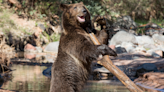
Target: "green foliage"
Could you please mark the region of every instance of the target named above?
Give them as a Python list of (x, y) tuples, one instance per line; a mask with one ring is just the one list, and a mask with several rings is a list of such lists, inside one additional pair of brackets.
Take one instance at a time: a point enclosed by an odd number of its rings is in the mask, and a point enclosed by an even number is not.
[(12, 14), (6, 11), (3, 11), (2, 15), (0, 15), (0, 20), (1, 18), (0, 23), (0, 27), (4, 28), (7, 27), (5, 28), (10, 28), (11, 27), (16, 28), (15, 23), (11, 20), (10, 20), (9, 16)]
[[(61, 3), (65, 3), (69, 4), (72, 3), (83, 2), (89, 10), (91, 14), (91, 16), (100, 15), (109, 15), (112, 17), (114, 17), (118, 15), (130, 15), (135, 17), (133, 18), (138, 18), (150, 20), (154, 18), (154, 19), (163, 18), (164, 16), (164, 0), (31, 0), (19, 0), (22, 6), (22, 9), (17, 10), (19, 15), (21, 15), (23, 14), (30, 18), (36, 19), (36, 18), (40, 19), (44, 19), (44, 20), (48, 18), (53, 20), (55, 21), (57, 20), (53, 19), (53, 15), (56, 15), (61, 16), (61, 12), (59, 8), (59, 4)], [(0, 4), (2, 1), (3, 0), (0, 0)], [(0, 9), (1, 12), (3, 10), (1, 9)], [(134, 13), (134, 15), (131, 14)]]
[(54, 34), (50, 37), (52, 38), (52, 42), (57, 41), (59, 41), (60, 37), (60, 35), (58, 34)]
[[(164, 20), (162, 19), (158, 19), (158, 20), (156, 19), (152, 19), (151, 22), (156, 24), (162, 27), (164, 27)], [(162, 25), (161, 26), (161, 24), (162, 24)]]
[[(47, 38), (49, 42), (59, 41), (60, 37), (60, 34), (56, 34), (54, 33), (50, 35), (49, 35), (44, 31), (42, 34)], [(43, 38), (42, 35), (41, 36), (40, 34), (41, 38)]]
[(109, 7), (108, 9), (104, 3), (103, 4), (101, 0), (64, 0), (60, 2), (63, 3), (76, 3), (83, 2), (87, 8), (90, 12), (91, 16), (99, 15), (103, 15), (102, 16), (106, 14), (109, 14)]

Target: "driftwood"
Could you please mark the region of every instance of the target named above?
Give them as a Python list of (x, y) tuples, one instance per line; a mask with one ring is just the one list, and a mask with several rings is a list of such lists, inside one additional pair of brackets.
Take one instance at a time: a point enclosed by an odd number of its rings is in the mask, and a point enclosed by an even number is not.
[[(144, 92), (137, 86), (136, 85), (136, 84), (132, 82), (129, 78), (128, 76), (127, 78), (127, 75), (114, 65), (112, 61), (110, 60), (109, 55), (105, 55), (101, 61), (100, 61), (102, 65), (106, 68), (120, 80), (131, 92)], [(90, 34), (89, 35), (91, 39), (95, 45), (100, 45), (100, 43), (96, 37), (93, 33), (90, 33), (91, 32), (90, 29), (87, 29), (87, 31), (89, 31)]]
[(144, 85), (143, 88), (145, 86), (150, 88), (153, 89), (164, 89), (164, 73), (160, 72), (147, 72), (149, 73), (144, 73), (143, 75), (138, 78), (134, 80), (134, 82), (141, 85), (141, 86)]

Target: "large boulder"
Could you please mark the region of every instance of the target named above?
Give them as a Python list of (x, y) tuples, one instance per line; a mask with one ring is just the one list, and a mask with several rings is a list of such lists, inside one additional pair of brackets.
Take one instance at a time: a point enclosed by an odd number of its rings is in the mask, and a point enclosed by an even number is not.
[(137, 43), (135, 36), (132, 34), (122, 30), (122, 31), (117, 32), (112, 38), (109, 42), (111, 46), (112, 45), (119, 45), (123, 42), (130, 42), (135, 44), (136, 43)]
[(162, 35), (156, 34), (155, 33), (152, 37), (155, 42), (160, 45), (163, 45), (164, 47), (164, 36)]
[(131, 53), (135, 51), (135, 47), (137, 47), (133, 44), (135, 43), (129, 42), (122, 42), (121, 47), (124, 47), (128, 53)]
[(148, 36), (144, 35), (142, 36), (135, 36), (136, 40), (139, 45), (143, 45), (147, 44), (151, 45), (152, 43), (154, 46), (154, 42), (152, 38)]

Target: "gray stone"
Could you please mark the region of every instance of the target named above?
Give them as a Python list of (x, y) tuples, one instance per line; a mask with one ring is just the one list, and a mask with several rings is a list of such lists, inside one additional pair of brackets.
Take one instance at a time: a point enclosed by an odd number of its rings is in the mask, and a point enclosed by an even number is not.
[(118, 18), (117, 18), (116, 22), (112, 25), (115, 27), (120, 27), (122, 29), (127, 29), (127, 30), (131, 29), (135, 29), (137, 26), (137, 25), (132, 19), (130, 16), (122, 16)]
[(124, 47), (128, 53), (131, 53), (135, 51), (135, 47), (136, 47), (133, 43), (129, 42), (122, 42), (121, 47)]
[(135, 77), (136, 73), (136, 72), (135, 68), (131, 67), (127, 67), (124, 71), (126, 75), (130, 76), (131, 77)]
[(151, 37), (143, 35), (144, 36), (135, 36), (136, 40), (139, 45), (152, 44), (154, 44), (154, 41)]
[(40, 53), (42, 52), (42, 48), (40, 47), (35, 47), (37, 52)]
[(138, 46), (135, 48), (135, 52), (136, 51), (146, 52), (146, 49), (142, 46)]
[(151, 35), (155, 34), (159, 34), (159, 30), (151, 29), (149, 29), (145, 31), (145, 35), (153, 36)]
[(155, 58), (161, 58), (161, 56), (155, 52), (158, 51), (162, 51), (161, 48), (157, 48), (155, 49), (151, 49), (146, 51), (146, 53), (147, 53), (154, 57)]
[(123, 53), (127, 53), (126, 49), (123, 47), (117, 47), (115, 48), (116, 52), (116, 53), (120, 54)]
[(135, 36), (132, 34), (124, 31), (120, 31), (116, 33), (112, 38), (109, 43), (111, 44), (109, 45), (119, 45), (123, 42), (126, 42), (137, 43)]
[(99, 67), (101, 68), (97, 68), (93, 70), (93, 72), (97, 72), (106, 73), (110, 73), (110, 71), (104, 67)]
[(56, 52), (57, 54), (58, 51), (59, 41), (55, 42), (52, 42), (47, 45), (44, 50), (44, 52)]
[(155, 34), (152, 36), (153, 39), (157, 44), (164, 45), (164, 36), (163, 35)]
[(51, 68), (53, 67), (48, 67), (47, 69), (43, 70), (42, 74), (43, 72), (43, 76), (44, 75), (48, 77), (49, 78), (51, 78)]
[(154, 52), (153, 51), (152, 56), (155, 58), (160, 58), (162, 57), (158, 54)]
[(141, 73), (150, 72), (157, 72), (158, 70), (155, 64), (151, 63), (145, 63), (143, 64), (138, 67), (137, 68), (137, 73)]

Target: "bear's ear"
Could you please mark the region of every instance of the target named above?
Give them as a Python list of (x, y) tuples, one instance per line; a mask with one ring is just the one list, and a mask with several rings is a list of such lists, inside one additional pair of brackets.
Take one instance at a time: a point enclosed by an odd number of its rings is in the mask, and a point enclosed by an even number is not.
[(60, 4), (60, 9), (63, 11), (68, 8), (68, 5), (64, 4)]

